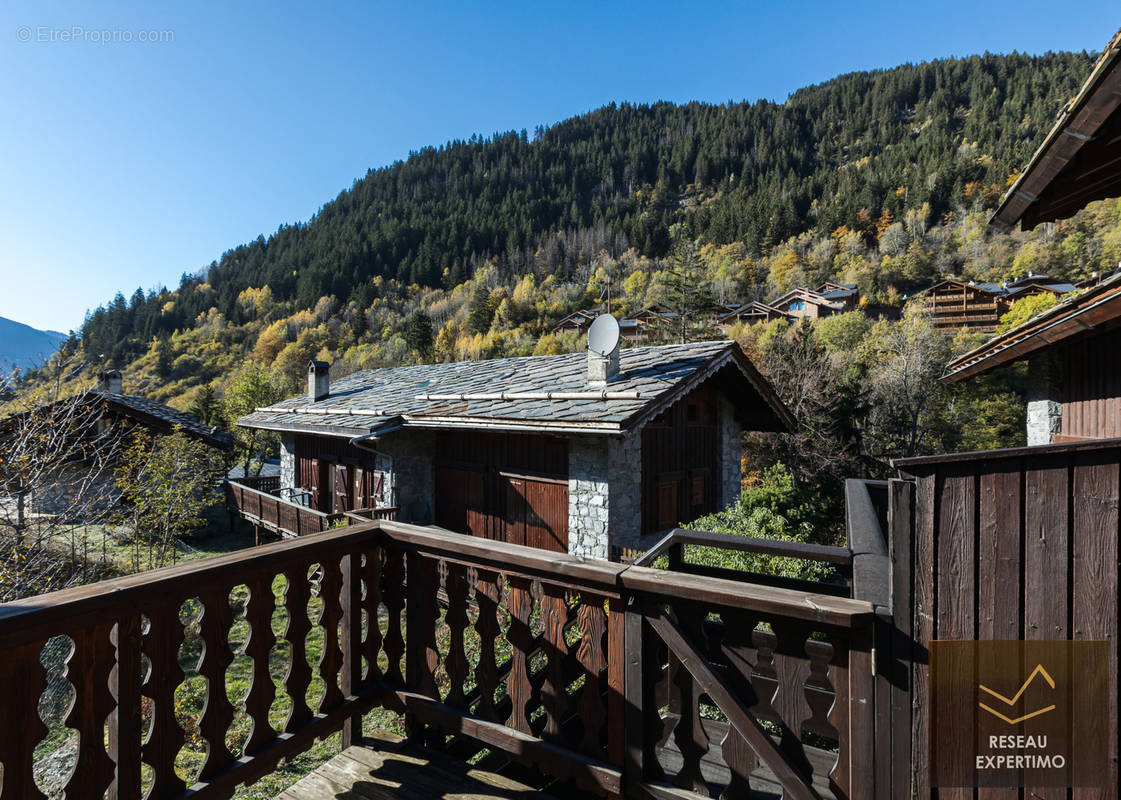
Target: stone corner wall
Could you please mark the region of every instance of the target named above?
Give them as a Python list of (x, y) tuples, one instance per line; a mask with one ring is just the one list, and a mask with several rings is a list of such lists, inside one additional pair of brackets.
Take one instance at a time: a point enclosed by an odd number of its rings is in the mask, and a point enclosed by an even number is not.
[(733, 404), (727, 397), (720, 395), (718, 399), (717, 417), (719, 444), (719, 466), (718, 503), (721, 508), (725, 508), (732, 504), (740, 495), (742, 482), (743, 428), (736, 418)]
[(609, 559), (612, 547), (638, 547), (641, 529), (641, 432), (635, 432), (620, 439), (592, 436), (570, 437), (569, 442), (569, 553), (588, 558)]
[(280, 440), (280, 489), (297, 489), (295, 441), (295, 433), (282, 433)]
[(1050, 444), (1061, 430), (1062, 412), (1062, 404), (1059, 398), (1060, 378), (1054, 359), (1050, 354), (1044, 353), (1032, 357), (1029, 362), (1027, 389), (1027, 416), (1026, 423), (1027, 445)]
[(608, 499), (609, 495), (608, 444), (605, 438), (594, 436), (579, 436), (568, 439), (569, 502), (568, 527), (568, 550), (569, 554), (592, 558), (606, 559), (609, 527)]
[[(406, 431), (398, 431), (378, 445), (378, 450), (393, 460), (392, 470), (385, 469), (389, 483), (385, 489), (399, 509), (398, 520), (418, 524), (430, 524), (434, 521), (435, 471), (433, 455), (435, 448), (435, 434), (431, 431)], [(384, 459), (380, 458), (376, 461), (378, 468), (383, 468)]]

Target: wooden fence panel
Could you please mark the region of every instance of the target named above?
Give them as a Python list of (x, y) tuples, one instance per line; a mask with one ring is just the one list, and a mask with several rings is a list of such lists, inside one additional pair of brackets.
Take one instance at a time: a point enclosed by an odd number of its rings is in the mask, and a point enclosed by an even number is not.
[[(952, 798), (973, 796), (973, 790), (930, 789), (930, 711), (928, 647), (934, 639), (1049, 640), (1109, 640), (1110, 647), (1108, 704), (1112, 724), (1101, 734), (1109, 738), (1108, 753), (1118, 751), (1118, 578), (1119, 496), (1121, 492), (1121, 441), (1101, 441), (907, 459), (895, 465), (914, 485), (914, 510), (908, 519), (906, 491), (893, 487), (890, 529), (896, 640), (911, 634), (914, 657), (910, 687), (911, 729), (911, 789), (903, 791), (897, 750), (894, 796)], [(979, 789), (978, 800), (1002, 800), (1016, 798), (1117, 797), (1118, 773), (1115, 759), (1105, 789), (1048, 789), (1030, 785), (1020, 789)], [(898, 720), (902, 702), (892, 702)]]

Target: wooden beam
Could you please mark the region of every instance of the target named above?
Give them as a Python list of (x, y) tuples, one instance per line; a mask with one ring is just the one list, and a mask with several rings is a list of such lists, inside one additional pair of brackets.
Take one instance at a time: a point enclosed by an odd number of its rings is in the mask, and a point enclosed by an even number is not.
[(807, 782), (758, 722), (743, 706), (725, 682), (713, 672), (707, 661), (685, 637), (679, 628), (659, 607), (649, 607), (644, 618), (663, 640), (708, 697), (726, 717), (729, 723), (744, 739), (764, 764), (772, 771), (784, 790), (784, 795), (796, 800), (819, 800), (819, 795)]
[(517, 730), (467, 714), (430, 698), (410, 691), (397, 691), (397, 696), (408, 712), (421, 722), (438, 727), (456, 734), (469, 737), (507, 754), (516, 760), (531, 764), (540, 764), (544, 770), (554, 775), (565, 775), (587, 788), (620, 795), (622, 786), (622, 774), (619, 769), (576, 752)]

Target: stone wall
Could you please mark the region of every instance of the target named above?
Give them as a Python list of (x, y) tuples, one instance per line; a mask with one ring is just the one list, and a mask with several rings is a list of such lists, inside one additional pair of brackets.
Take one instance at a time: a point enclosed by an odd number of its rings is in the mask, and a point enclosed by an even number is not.
[(280, 443), (280, 489), (293, 489), (297, 487), (295, 443), (295, 435), (291, 433), (282, 433)]
[(719, 444), (719, 479), (717, 500), (720, 507), (725, 508), (735, 502), (741, 492), (742, 474), (742, 426), (736, 418), (733, 403), (721, 393), (718, 397), (717, 418)]
[(607, 559), (609, 522), (608, 509), (609, 485), (609, 467), (608, 442), (605, 437), (593, 436), (570, 437), (568, 445), (569, 489), (569, 553), (590, 558)]
[(641, 541), (642, 521), (642, 437), (640, 429), (621, 439), (611, 439), (608, 444), (610, 486), (609, 527), (609, 546), (614, 547), (645, 549), (646, 544)]
[(593, 436), (573, 437), (569, 439), (569, 553), (589, 558), (607, 559), (611, 547), (639, 547), (641, 526), (641, 433), (637, 432), (621, 439)]
[[(57, 515), (70, 520), (91, 519), (117, 506), (121, 493), (117, 487), (112, 469), (93, 470), (85, 465), (77, 463), (63, 465), (50, 473), (49, 479), (42, 481), (42, 485), (25, 499), (25, 513)], [(13, 516), (15, 499), (11, 498), (12, 510)]]
[[(393, 498), (392, 502), (399, 507), (398, 520), (418, 524), (432, 524), (434, 517), (434, 466), (435, 434), (430, 431), (412, 431), (404, 430), (395, 433), (374, 445), (382, 455), (376, 458), (376, 466), (386, 474), (385, 496)], [(392, 459), (392, 469), (390, 469), (386, 456)]]
[(1032, 357), (1029, 362), (1027, 389), (1027, 445), (1050, 444), (1061, 429), (1062, 407), (1059, 394), (1061, 382), (1057, 367), (1052, 356), (1045, 353)]

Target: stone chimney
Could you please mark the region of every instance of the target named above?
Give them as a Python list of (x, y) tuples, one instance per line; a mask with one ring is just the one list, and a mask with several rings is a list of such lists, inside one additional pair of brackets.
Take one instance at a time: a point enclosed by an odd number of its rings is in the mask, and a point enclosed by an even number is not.
[(588, 383), (594, 387), (603, 387), (619, 373), (620, 355), (619, 345), (614, 348), (606, 357), (590, 349), (587, 351)]
[(308, 365), (308, 401), (315, 402), (327, 398), (330, 393), (330, 365), (325, 361), (311, 360)]
[(98, 391), (105, 393), (116, 394), (123, 394), (123, 385), (121, 373), (117, 370), (106, 370), (98, 373)]

